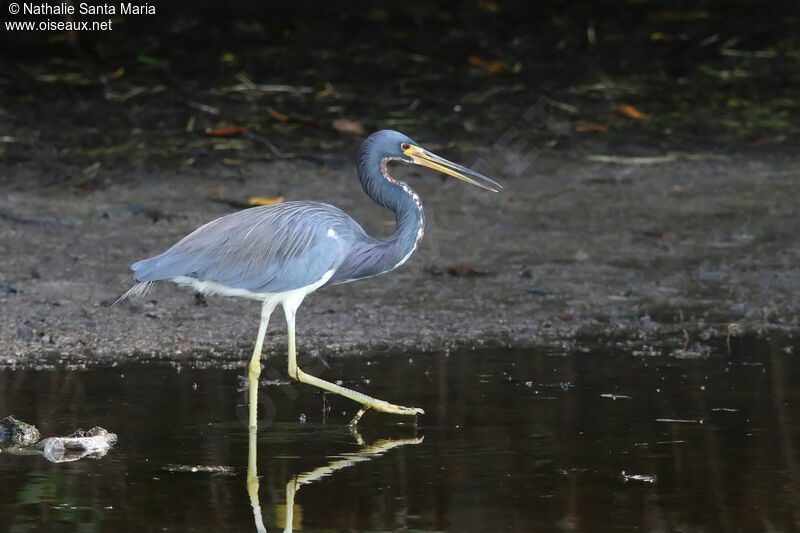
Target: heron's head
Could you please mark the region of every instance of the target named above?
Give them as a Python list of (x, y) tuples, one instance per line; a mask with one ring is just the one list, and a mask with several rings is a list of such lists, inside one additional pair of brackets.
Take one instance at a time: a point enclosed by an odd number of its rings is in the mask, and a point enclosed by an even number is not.
[(409, 163), (428, 167), (476, 186), (498, 193), (503, 187), (493, 180), (479, 173), (438, 156), (426, 150), (409, 137), (399, 132), (391, 130), (382, 130), (371, 135), (366, 142), (372, 144), (371, 148), (381, 154), (382, 157), (394, 159)]

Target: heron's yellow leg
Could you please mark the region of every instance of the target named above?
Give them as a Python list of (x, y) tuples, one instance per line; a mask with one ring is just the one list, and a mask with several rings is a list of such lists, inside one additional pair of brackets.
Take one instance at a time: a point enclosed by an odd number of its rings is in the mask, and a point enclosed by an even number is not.
[(249, 380), (249, 424), (250, 428), (256, 428), (257, 423), (258, 384), (261, 371), (261, 366), (260, 361), (263, 343), (270, 316), (277, 304), (270, 301), (265, 301), (262, 307), (261, 318), (257, 340), (249, 366), (249, 370), (248, 374)]
[(283, 306), (286, 315), (288, 338), (288, 372), (290, 377), (298, 381), (318, 387), (324, 390), (338, 394), (362, 404), (364, 406), (353, 419), (350, 425), (356, 425), (363, 414), (369, 409), (373, 409), (383, 412), (402, 415), (414, 415), (425, 414), (421, 408), (399, 406), (335, 384), (306, 373), (298, 367), (296, 360), (295, 329), (295, 316), (296, 308), (284, 302)]
[(294, 524), (294, 501), (296, 492), (299, 486), (295, 478), (291, 478), (286, 485), (286, 504), (284, 533), (292, 533)]
[(257, 471), (256, 427), (252, 425), (249, 429), (248, 452), (248, 468), (246, 482), (247, 490), (253, 512), (256, 529), (259, 533), (266, 533), (266, 529), (263, 523), (263, 518), (260, 505), (259, 496), (259, 481)]

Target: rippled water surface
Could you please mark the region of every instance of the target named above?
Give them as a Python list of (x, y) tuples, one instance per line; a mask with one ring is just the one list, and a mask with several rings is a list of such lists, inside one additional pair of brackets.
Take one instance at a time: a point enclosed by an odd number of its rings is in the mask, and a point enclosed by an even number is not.
[[(685, 358), (608, 349), (568, 351), (497, 351), (334, 360), (316, 373), (387, 400), (427, 409), (415, 429), (410, 420), (374, 413), (367, 413), (357, 434), (345, 427), (356, 408), (349, 400), (327, 396), (306, 385), (270, 383), (261, 400), (262, 423), (254, 440), (259, 483), (247, 483), (249, 437), (237, 377), (243, 370), (203, 369), (152, 362), (83, 369), (0, 370), (0, 417), (10, 414), (38, 426), (44, 438), (99, 424), (119, 435), (119, 443), (103, 458), (55, 464), (40, 457), (0, 453), (0, 531), (246, 531), (295, 529), (305, 531), (788, 531), (800, 529), (800, 490), (798, 404), (800, 400), (798, 349), (792, 341), (732, 339), (730, 352), (723, 341), (706, 356)], [(278, 372), (267, 369), (262, 377), (281, 376), (283, 361), (273, 360)]]

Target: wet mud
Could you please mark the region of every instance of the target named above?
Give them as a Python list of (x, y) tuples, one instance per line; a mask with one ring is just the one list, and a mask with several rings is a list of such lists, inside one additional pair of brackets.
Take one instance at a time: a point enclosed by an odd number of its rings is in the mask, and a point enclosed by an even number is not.
[[(800, 253), (793, 228), (800, 227), (800, 218), (793, 201), (800, 193), (793, 159), (761, 161), (734, 156), (708, 162), (681, 162), (634, 168), (588, 162), (575, 158), (543, 156), (526, 176), (505, 176), (506, 191), (498, 195), (483, 194), (429, 175), (408, 177), (425, 202), (429, 223), (421, 247), (405, 266), (380, 278), (319, 290), (305, 301), (298, 318), (300, 351), (330, 355), (364, 353), (382, 349), (437, 350), (485, 345), (525, 345), (594, 336), (618, 337), (644, 344), (668, 341), (671, 347), (688, 346), (715, 336), (770, 330), (797, 331), (800, 288)], [(179, 358), (193, 354), (248, 354), (258, 326), (258, 304), (221, 297), (195, 298), (191, 292), (161, 282), (142, 300), (110, 305), (132, 283), (126, 268), (131, 262), (159, 252), (202, 223), (232, 210), (212, 197), (220, 178), (171, 175), (169, 181), (141, 178), (135, 186), (115, 185), (80, 198), (68, 193), (14, 191), (2, 200), (4, 211), (17, 214), (5, 220), (0, 242), (4, 254), (0, 343), (5, 360), (45, 354), (103, 357), (124, 354), (158, 355)], [(361, 193), (351, 166), (303, 169), (288, 162), (250, 166), (224, 188), (242, 197), (278, 191), (288, 197), (333, 200), (377, 235), (391, 232), (392, 215), (376, 208)], [(269, 351), (283, 352), (285, 343), (283, 320), (277, 316), (268, 337)], [(461, 263), (483, 273), (474, 276), (443, 273), (441, 267)]]
[[(109, 305), (133, 283), (126, 267), (137, 260), (159, 253), (199, 225), (240, 208), (252, 197), (323, 200), (343, 208), (376, 237), (391, 234), (393, 217), (364, 196), (355, 176), (355, 152), (365, 133), (386, 127), (401, 130), (441, 155), (480, 170), (506, 186), (501, 194), (488, 194), (425, 171), (396, 169), (421, 196), (427, 214), (426, 238), (407, 264), (384, 277), (318, 291), (307, 299), (298, 316), (299, 350), (308, 354), (349, 355), (394, 351), (570, 343), (585, 337), (617, 339), (635, 349), (702, 353), (709, 339), (750, 332), (797, 332), (800, 288), (797, 125), (798, 43), (795, 33), (779, 29), (797, 19), (791, 12), (777, 18), (766, 8), (754, 13), (747, 2), (690, 11), (645, 4), (605, 12), (578, 4), (552, 10), (480, 3), (476, 8), (341, 10), (332, 26), (324, 10), (309, 19), (284, 6), (268, 23), (235, 11), (224, 16), (227, 31), (198, 31), (212, 23), (208, 17), (189, 23), (178, 13), (166, 10), (160, 24), (146, 29), (131, 22), (112, 35), (82, 35), (79, 42), (20, 40), (20, 54), (0, 56), (5, 68), (0, 79), (0, 310), (0, 360), (8, 364), (57, 357), (75, 359), (129, 356), (242, 360), (249, 355), (258, 325), (258, 304), (217, 297), (204, 299), (162, 282), (142, 301)], [(283, 319), (276, 317), (266, 343), (268, 353), (284, 352)]]

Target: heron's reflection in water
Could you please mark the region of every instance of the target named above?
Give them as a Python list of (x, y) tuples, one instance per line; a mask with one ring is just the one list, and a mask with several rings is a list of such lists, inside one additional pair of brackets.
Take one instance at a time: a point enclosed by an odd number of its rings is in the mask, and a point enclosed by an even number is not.
[[(419, 437), (404, 439), (381, 439), (368, 446), (354, 427), (352, 433), (358, 444), (363, 447), (357, 452), (343, 454), (336, 460), (305, 473), (297, 475), (289, 479), (286, 485), (286, 512), (284, 533), (293, 531), (294, 509), (294, 498), (301, 486), (312, 483), (337, 471), (351, 466), (357, 463), (369, 461), (377, 458), (396, 447), (420, 444), (425, 437)], [(259, 498), (259, 481), (257, 473), (257, 450), (256, 427), (251, 426), (249, 430), (248, 453), (247, 491), (253, 511), (256, 528), (259, 533), (266, 533)]]

